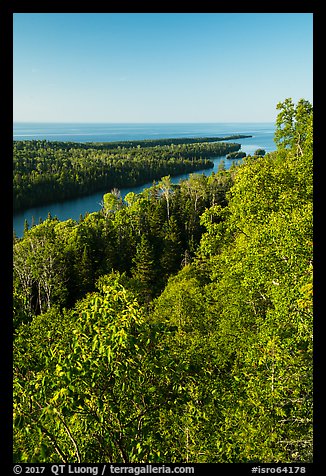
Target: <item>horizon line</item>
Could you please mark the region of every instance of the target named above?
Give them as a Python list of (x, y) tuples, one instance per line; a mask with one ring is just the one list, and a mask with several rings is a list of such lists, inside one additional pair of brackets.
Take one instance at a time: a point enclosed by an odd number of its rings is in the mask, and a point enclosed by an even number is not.
[(276, 122), (271, 120), (269, 121), (225, 121), (177, 121), (171, 122), (167, 121), (157, 122), (111, 122), (113, 121), (105, 122), (104, 121), (98, 122), (93, 121), (89, 122), (85, 122), (71, 121), (67, 122), (63, 121), (22, 121), (16, 120), (18, 121), (13, 121), (13, 125), (18, 123), (23, 124), (116, 124), (122, 124), (120, 125), (129, 124), (229, 124), (240, 123), (244, 124), (259, 123), (273, 123)]

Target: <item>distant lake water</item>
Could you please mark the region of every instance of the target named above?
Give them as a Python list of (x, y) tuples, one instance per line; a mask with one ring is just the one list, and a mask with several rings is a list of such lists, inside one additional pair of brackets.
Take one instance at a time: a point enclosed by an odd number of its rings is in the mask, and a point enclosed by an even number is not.
[[(134, 124), (122, 123), (118, 124), (52, 123), (13, 123), (13, 140), (41, 140), (83, 142), (108, 142), (128, 140), (135, 140), (169, 138), (179, 138), (221, 136), (219, 137), (235, 134), (244, 134), (253, 136), (251, 138), (239, 139), (233, 141), (241, 144), (241, 150), (251, 155), (259, 148), (263, 148), (267, 153), (276, 149), (274, 141), (275, 127), (273, 123), (179, 123)], [(69, 200), (29, 209), (14, 215), (13, 220), (13, 227), (17, 235), (22, 237), (25, 218), (31, 225), (33, 215), (36, 225), (40, 218), (45, 219), (49, 211), (53, 217), (57, 216), (59, 220), (66, 220), (70, 218), (78, 220), (81, 214), (90, 213), (99, 210), (103, 194), (110, 190), (104, 190), (103, 192), (76, 199)], [(225, 156), (211, 159), (214, 163), (214, 168), (195, 172), (210, 175), (213, 171), (217, 172), (220, 162), (224, 159), (227, 170), (232, 164), (232, 160), (225, 160)], [(139, 187), (120, 188), (122, 198), (130, 191), (141, 192), (144, 188), (152, 186), (152, 181)], [(188, 178), (189, 174), (184, 174), (172, 178), (172, 183), (177, 183), (181, 180)]]

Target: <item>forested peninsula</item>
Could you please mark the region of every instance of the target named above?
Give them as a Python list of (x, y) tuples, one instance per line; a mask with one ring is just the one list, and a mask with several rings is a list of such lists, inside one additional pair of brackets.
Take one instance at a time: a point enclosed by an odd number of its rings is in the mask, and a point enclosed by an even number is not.
[[(172, 185), (169, 175), (163, 176), (151, 187), (138, 194), (130, 192), (124, 200), (115, 192), (105, 193), (101, 210), (75, 220), (60, 221), (52, 217), (24, 232), (23, 238), (14, 238), (13, 264), (14, 268), (14, 461), (32, 463), (260, 463), (307, 463), (312, 461), (313, 294), (313, 195), (313, 108), (308, 101), (287, 99), (277, 105), (276, 152), (252, 156), (208, 176), (193, 173), (178, 185)], [(34, 143), (34, 165), (54, 173), (57, 164), (76, 164), (80, 176), (89, 154), (100, 159), (92, 161), (101, 171), (103, 150), (69, 148), (69, 157), (63, 147), (57, 150), (47, 143)], [(27, 143), (19, 142), (27, 170), (21, 185), (33, 174), (27, 160)], [(166, 145), (159, 152), (177, 160), (176, 146)], [(126, 153), (140, 164), (144, 153), (130, 148)], [(116, 153), (108, 160), (124, 162)], [(49, 157), (54, 157), (52, 172)]]
[(65, 200), (115, 188), (140, 186), (166, 175), (178, 175), (213, 167), (211, 157), (221, 156), (240, 149), (241, 145), (236, 143), (226, 143), (221, 141), (249, 137), (240, 134), (225, 137), (185, 138), (171, 138), (152, 140), (114, 142), (110, 143), (84, 143), (40, 141), (14, 141), (13, 152), (13, 207), (15, 212), (35, 206)]

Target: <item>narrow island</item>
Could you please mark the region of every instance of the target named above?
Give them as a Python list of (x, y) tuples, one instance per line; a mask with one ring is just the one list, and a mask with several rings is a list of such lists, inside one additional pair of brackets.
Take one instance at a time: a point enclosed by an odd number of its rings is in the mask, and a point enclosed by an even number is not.
[(226, 155), (226, 159), (241, 159), (245, 157), (246, 157), (246, 153), (242, 151), (237, 151), (235, 152), (231, 152)]
[(99, 143), (80, 143), (42, 140), (20, 141), (14, 141), (13, 198), (13, 205), (14, 213), (25, 210), (32, 207), (89, 195), (98, 192), (103, 192), (116, 188), (140, 186), (146, 183), (168, 175), (173, 176), (194, 172), (213, 167), (212, 157), (222, 156), (237, 151), (241, 148), (240, 144), (226, 141), (248, 137), (240, 134), (221, 137), (182, 138), (167, 138), (151, 140), (111, 142)]

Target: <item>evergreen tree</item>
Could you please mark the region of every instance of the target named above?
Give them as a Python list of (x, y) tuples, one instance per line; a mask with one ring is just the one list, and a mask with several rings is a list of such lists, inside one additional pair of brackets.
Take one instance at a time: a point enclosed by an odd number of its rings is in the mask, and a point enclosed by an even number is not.
[(180, 269), (181, 263), (183, 256), (183, 251), (181, 243), (180, 233), (177, 224), (176, 220), (172, 215), (169, 221), (164, 227), (163, 232), (164, 233), (163, 244), (160, 259), (160, 264), (164, 281), (164, 285), (169, 276), (176, 273)]
[(142, 234), (141, 240), (137, 246), (135, 255), (132, 261), (133, 265), (131, 272), (135, 284), (135, 288), (139, 294), (141, 302), (148, 303), (154, 295), (157, 288), (157, 282), (156, 277), (157, 277), (154, 252), (153, 247), (146, 236)]

